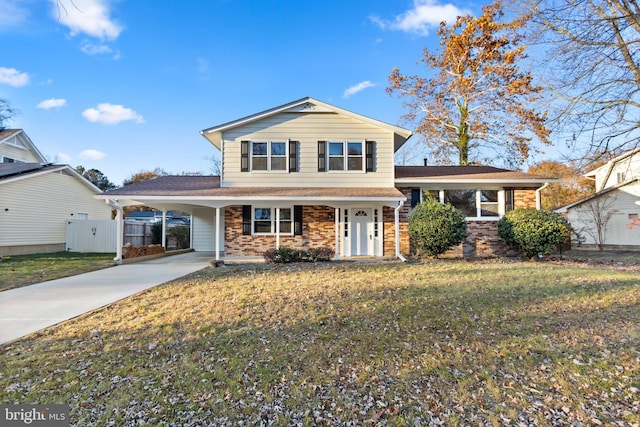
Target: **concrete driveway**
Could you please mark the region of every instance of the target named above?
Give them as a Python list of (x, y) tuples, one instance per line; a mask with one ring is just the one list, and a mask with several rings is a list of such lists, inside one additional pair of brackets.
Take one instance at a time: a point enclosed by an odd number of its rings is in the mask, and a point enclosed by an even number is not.
[(0, 344), (8, 342), (135, 294), (139, 292), (199, 270), (209, 266), (212, 259), (212, 254), (192, 252), (185, 254), (170, 256), (142, 262), (117, 266), (66, 278), (54, 280), (11, 290), (0, 292)]

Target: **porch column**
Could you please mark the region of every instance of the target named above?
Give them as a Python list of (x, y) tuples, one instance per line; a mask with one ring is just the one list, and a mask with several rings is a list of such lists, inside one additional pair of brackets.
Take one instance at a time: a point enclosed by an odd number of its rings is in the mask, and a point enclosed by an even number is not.
[(193, 249), (193, 214), (190, 214), (189, 231), (190, 229), (189, 244), (189, 249)]
[(220, 209), (218, 206), (215, 211), (215, 232), (214, 236), (215, 240), (215, 260), (218, 261), (220, 260), (220, 249), (219, 245), (220, 237)]
[(340, 234), (340, 210), (339, 208), (335, 208), (334, 214), (335, 228), (335, 260), (338, 260), (339, 258), (340, 245), (339, 244), (341, 232)]
[(275, 218), (276, 224), (276, 249), (279, 249), (280, 247), (280, 208), (276, 208)]
[(166, 251), (166, 211), (163, 210), (162, 213), (162, 246)]
[(123, 211), (122, 207), (118, 206), (116, 208), (116, 241), (116, 255), (114, 261), (118, 264), (122, 264), (122, 251), (124, 238), (123, 215)]

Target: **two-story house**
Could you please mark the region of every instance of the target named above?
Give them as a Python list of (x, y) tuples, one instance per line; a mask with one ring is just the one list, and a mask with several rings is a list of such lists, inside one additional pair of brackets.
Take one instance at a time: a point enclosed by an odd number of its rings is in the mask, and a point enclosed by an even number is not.
[(617, 247), (629, 249), (640, 249), (640, 146), (614, 158), (605, 164), (585, 174), (586, 177), (595, 181), (596, 193), (590, 196), (561, 208), (557, 211), (565, 214), (581, 242), (585, 246), (612, 247)]
[(0, 133), (0, 255), (64, 251), (66, 247), (66, 233), (68, 222), (75, 220), (107, 220), (111, 218), (111, 208), (101, 200), (96, 200), (94, 196), (101, 193), (99, 189), (69, 166), (49, 163), (22, 129), (2, 129)]
[(412, 131), (386, 123), (307, 97), (233, 121), (204, 129), (200, 132), (221, 154), (221, 176), (167, 176), (110, 191), (98, 197), (108, 199), (120, 212), (124, 206), (145, 205), (166, 211), (172, 209), (188, 212), (192, 215), (192, 246), (197, 251), (214, 251), (218, 260), (223, 256), (260, 256), (268, 249), (286, 246), (298, 248), (327, 247), (334, 249), (337, 258), (365, 256), (401, 258), (410, 251), (407, 225), (409, 211), (428, 192), (465, 210), (471, 225), (467, 245), (473, 249), (459, 248), (467, 255), (490, 255), (506, 249), (498, 240), (495, 223), (507, 210), (521, 206), (535, 206), (539, 188), (548, 180), (541, 177), (489, 167), (394, 167), (394, 154), (412, 136)]

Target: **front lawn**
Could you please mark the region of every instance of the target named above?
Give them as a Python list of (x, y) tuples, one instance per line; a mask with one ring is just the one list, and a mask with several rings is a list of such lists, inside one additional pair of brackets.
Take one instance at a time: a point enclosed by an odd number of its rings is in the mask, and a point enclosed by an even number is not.
[(640, 277), (639, 272), (539, 262), (496, 262), (430, 261), (405, 265), (398, 262), (362, 264), (341, 262), (313, 265), (230, 267), (204, 270), (0, 348), (0, 403), (69, 403), (72, 425), (173, 425), (177, 426), (230, 425), (358, 425), (418, 426), (423, 425), (636, 425), (640, 424)]
[(82, 273), (108, 267), (113, 265), (114, 254), (89, 254), (69, 252), (58, 252), (41, 254), (6, 256), (0, 257), (0, 291), (1, 291)]

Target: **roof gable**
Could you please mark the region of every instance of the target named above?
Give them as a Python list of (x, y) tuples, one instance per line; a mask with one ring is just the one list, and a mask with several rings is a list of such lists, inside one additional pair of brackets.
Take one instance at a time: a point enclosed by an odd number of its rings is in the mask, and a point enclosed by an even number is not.
[(4, 144), (30, 151), (37, 159), (40, 163), (46, 163), (47, 161), (43, 154), (38, 149), (25, 132), (21, 129), (2, 129), (0, 132), (0, 145)]
[(257, 121), (262, 120), (281, 113), (320, 114), (325, 114), (330, 113), (343, 115), (390, 131), (394, 133), (394, 151), (397, 151), (413, 133), (412, 131), (374, 119), (325, 103), (309, 97), (305, 97), (295, 101), (229, 122), (225, 123), (205, 129), (200, 132), (205, 138), (217, 148), (221, 150), (221, 141), (223, 132)]
[(58, 165), (47, 163), (0, 163), (0, 185), (5, 184), (25, 179), (32, 178), (45, 174), (54, 173), (62, 173), (73, 177), (97, 194), (102, 193), (100, 189), (68, 165)]

